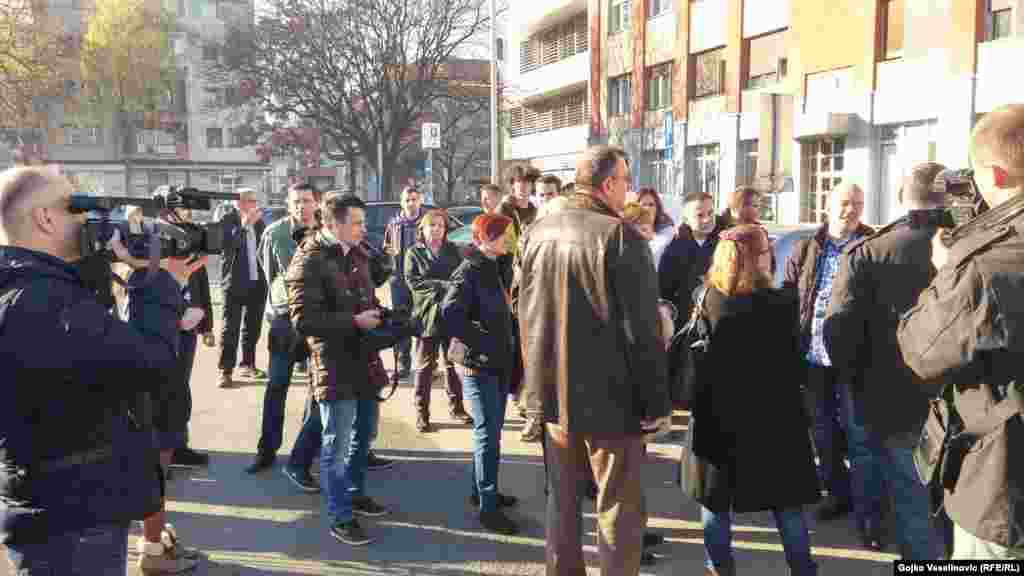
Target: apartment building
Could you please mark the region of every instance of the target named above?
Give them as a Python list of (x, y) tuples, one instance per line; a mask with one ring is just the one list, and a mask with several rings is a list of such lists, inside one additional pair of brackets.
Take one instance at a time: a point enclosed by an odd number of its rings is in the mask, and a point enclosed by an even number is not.
[(844, 179), (860, 183), (867, 193), (865, 220), (883, 224), (901, 215), (896, 195), (902, 177), (914, 163), (932, 159), (954, 167), (967, 167), (967, 135), (979, 115), (1009, 101), (1024, 101), (1024, 86), (1011, 71), (1013, 62), (1024, 56), (1024, 16), (1014, 0), (641, 0), (588, 0), (587, 13), (600, 15), (590, 21), (592, 76), (588, 91), (595, 110), (589, 140), (624, 145), (633, 159), (634, 186), (652, 185), (671, 199), (692, 191), (707, 191), (723, 208), (730, 190), (747, 183), (772, 192), (763, 211), (766, 220), (789, 224), (821, 221), (827, 192)]
[[(49, 161), (62, 164), (66, 173), (74, 179), (82, 191), (115, 195), (146, 196), (156, 187), (164, 184), (193, 186), (204, 190), (231, 191), (240, 186), (251, 186), (261, 190), (268, 187), (268, 168), (258, 158), (252, 145), (252, 136), (239, 128), (222, 106), (233, 98), (236, 88), (231, 82), (215, 83), (203, 72), (205, 64), (220, 57), (215, 43), (225, 35), (229, 23), (252, 23), (253, 5), (251, 0), (178, 0), (176, 15), (178, 26), (172, 38), (177, 62), (177, 85), (156, 112), (114, 115), (91, 126), (81, 126), (72, 122), (79, 86), (72, 79), (66, 82), (64, 97), (46, 102), (46, 123), (39, 153)], [(68, 35), (84, 33), (89, 2), (82, 0), (49, 0), (48, 12), (62, 20)]]
[(503, 148), (505, 161), (525, 161), (545, 173), (572, 179), (578, 157), (587, 147), (590, 140), (592, 102), (589, 87), (591, 77), (597, 77), (597, 70), (593, 70), (591, 49), (598, 25), (595, 19), (601, 10), (588, 6), (588, 0), (533, 0), (511, 4), (506, 33), (507, 38), (501, 86), (503, 126), (507, 129)]

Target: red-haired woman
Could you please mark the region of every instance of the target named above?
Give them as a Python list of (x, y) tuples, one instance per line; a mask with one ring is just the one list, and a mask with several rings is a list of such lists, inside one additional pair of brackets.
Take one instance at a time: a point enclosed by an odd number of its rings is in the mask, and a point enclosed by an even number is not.
[(674, 239), (676, 231), (674, 221), (665, 211), (659, 195), (654, 188), (644, 187), (638, 192), (636, 201), (647, 210), (653, 214), (655, 237), (649, 240), (654, 263), (657, 270), (662, 255), (670, 242)]
[(501, 433), (516, 355), (520, 353), (516, 348), (512, 315), (509, 303), (509, 293), (496, 260), (507, 252), (506, 235), (512, 222), (510, 218), (497, 214), (484, 214), (476, 218), (472, 224), (474, 246), (454, 274), (442, 306), (442, 316), (446, 333), (450, 337), (449, 356), (463, 380), (463, 396), (474, 422), (474, 452), (471, 502), (479, 507), (479, 521), (488, 530), (503, 534), (515, 534), (518, 530), (516, 524), (503, 513), (502, 508), (516, 505), (516, 498), (498, 493), (498, 478)]
[(771, 246), (764, 228), (750, 224), (733, 227), (721, 234), (705, 283), (707, 290), (702, 306), (711, 328), (711, 349), (696, 381), (690, 449), (694, 457), (706, 464), (697, 500), (702, 507), (707, 574), (734, 575), (731, 547), (731, 513), (772, 510), (793, 576), (816, 575), (816, 565), (811, 558), (808, 532), (801, 506), (817, 502), (820, 496), (807, 429), (808, 423), (799, 386), (802, 365), (796, 298), (772, 288)]

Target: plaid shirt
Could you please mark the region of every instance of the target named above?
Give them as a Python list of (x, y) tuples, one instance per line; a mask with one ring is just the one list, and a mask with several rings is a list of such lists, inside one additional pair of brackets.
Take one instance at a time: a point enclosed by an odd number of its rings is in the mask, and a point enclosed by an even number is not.
[(816, 268), (815, 291), (815, 300), (811, 328), (810, 340), (806, 357), (809, 363), (813, 365), (830, 367), (832, 363), (825, 345), (823, 335), (823, 325), (831, 299), (833, 281), (839, 267), (839, 258), (846, 245), (856, 240), (860, 235), (852, 235), (838, 244), (831, 237), (826, 236), (823, 249), (819, 255)]

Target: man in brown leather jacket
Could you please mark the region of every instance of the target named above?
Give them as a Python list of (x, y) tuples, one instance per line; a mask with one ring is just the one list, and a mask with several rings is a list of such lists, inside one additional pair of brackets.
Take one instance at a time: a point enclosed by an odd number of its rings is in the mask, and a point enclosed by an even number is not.
[(1021, 413), (1024, 397), (1019, 381), (1024, 345), (1020, 332), (1024, 317), (1024, 103), (1001, 107), (985, 115), (976, 125), (971, 135), (971, 152), (975, 181), (985, 202), (994, 208), (971, 221), (953, 235), (955, 241), (948, 250), (937, 234), (933, 243), (932, 261), (939, 273), (914, 306), (901, 320), (898, 337), (904, 360), (926, 383), (926, 389), (937, 396), (944, 385), (951, 385), (955, 408), (966, 427), (967, 442), (959, 466), (952, 459), (943, 466), (952, 466), (945, 489), (945, 508), (954, 523), (954, 559), (999, 559), (1024, 557), (1024, 460), (1016, 452), (1024, 435)]
[(524, 353), (527, 358), (524, 395), (528, 414), (544, 421), (548, 459), (547, 574), (584, 574), (578, 504), (582, 459), (589, 459), (598, 483), (599, 549), (603, 574), (630, 575), (639, 573), (645, 515), (642, 485), (637, 479), (644, 460), (644, 431), (667, 430), (671, 411), (663, 343), (659, 343), (658, 283), (650, 251), (642, 237), (618, 215), (624, 205), (629, 176), (625, 153), (619, 148), (600, 146), (590, 149), (577, 165), (575, 195), (567, 199), (567, 206), (537, 221), (530, 229), (522, 246), (518, 309)]

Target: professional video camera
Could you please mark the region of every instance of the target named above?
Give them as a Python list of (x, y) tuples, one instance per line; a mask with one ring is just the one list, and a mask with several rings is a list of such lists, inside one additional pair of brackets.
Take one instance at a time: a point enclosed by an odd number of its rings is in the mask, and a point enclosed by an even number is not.
[[(144, 259), (156, 256), (160, 258), (194, 258), (208, 254), (219, 254), (223, 250), (225, 231), (221, 222), (193, 223), (178, 217), (177, 209), (208, 211), (212, 208), (211, 200), (238, 200), (238, 194), (200, 191), (194, 188), (181, 188), (174, 186), (162, 186), (155, 189), (152, 199), (120, 197), (71, 195), (71, 213), (88, 213), (89, 217), (82, 229), (82, 245), (83, 257), (106, 254), (113, 258), (107, 246), (115, 231), (119, 231), (122, 242), (133, 257)], [(143, 216), (143, 223), (130, 222), (123, 216), (114, 217), (115, 209), (129, 206), (140, 206)]]
[(935, 227), (943, 229), (942, 240), (948, 247), (964, 234), (963, 226), (988, 209), (974, 181), (974, 171), (970, 169), (947, 169), (938, 173), (933, 183), (933, 190), (944, 199), (944, 206), (938, 209), (910, 210), (907, 217), (911, 226), (916, 228)]

